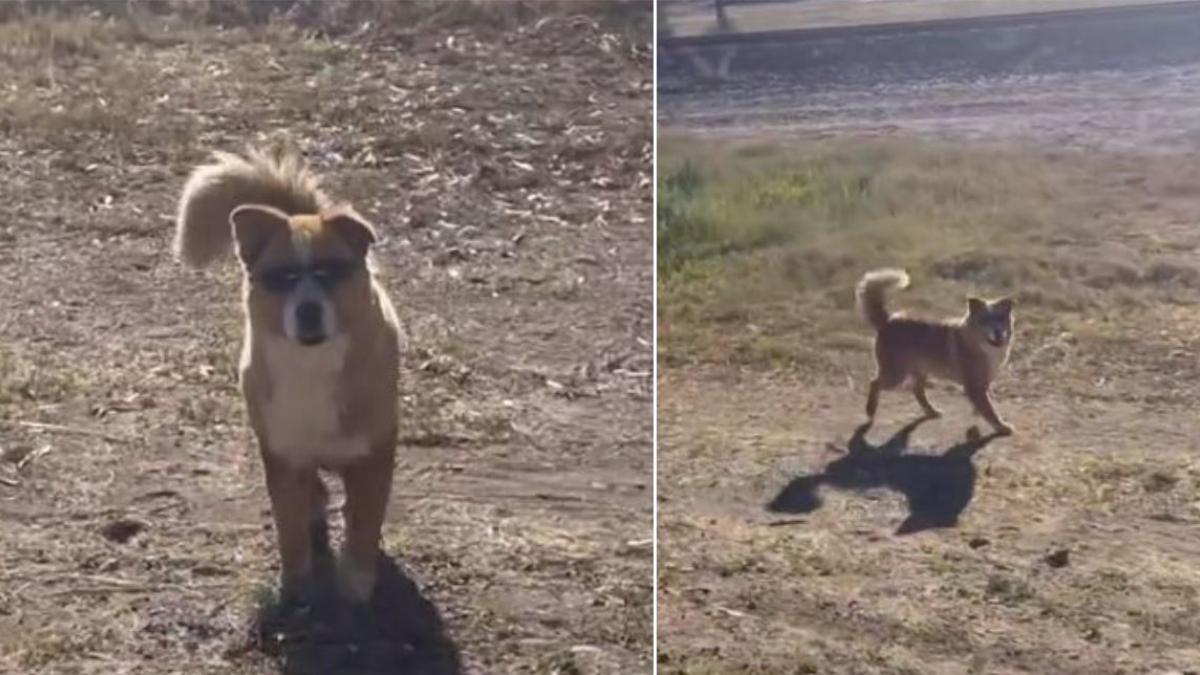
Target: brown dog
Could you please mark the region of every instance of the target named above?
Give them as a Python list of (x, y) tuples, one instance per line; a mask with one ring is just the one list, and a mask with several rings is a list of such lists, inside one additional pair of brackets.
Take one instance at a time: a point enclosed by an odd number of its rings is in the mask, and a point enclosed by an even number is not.
[(241, 362), (241, 386), (261, 454), (277, 532), (285, 594), (295, 592), (311, 573), (315, 548), (326, 544), (326, 493), (318, 468), (339, 473), (345, 485), (345, 539), (338, 572), (342, 594), (355, 601), (365, 602), (373, 591), (381, 532), (392, 479), (397, 432), (397, 393), (400, 329), (392, 304), (374, 277), (368, 249), (377, 240), (372, 226), (348, 207), (333, 205), (295, 153), (251, 149), (244, 157), (220, 152), (213, 163), (195, 168), (184, 188), (178, 211), (175, 252), (182, 261), (194, 267), (206, 266), (234, 246), (244, 269), (243, 295), (246, 326)]
[(871, 383), (866, 408), (868, 419), (873, 421), (881, 390), (897, 388), (911, 377), (915, 397), (927, 416), (936, 417), (941, 414), (928, 400), (925, 389), (928, 378), (933, 376), (959, 383), (974, 407), (1001, 435), (1011, 434), (1014, 430), (1000, 418), (989, 395), (989, 387), (1008, 358), (1013, 336), (1013, 300), (1008, 298), (992, 301), (969, 298), (966, 316), (952, 320), (932, 321), (909, 318), (900, 313), (890, 314), (884, 304), (887, 289), (908, 287), (909, 277), (903, 270), (885, 269), (870, 272), (863, 277), (856, 288), (856, 299), (862, 316), (876, 331), (875, 348), (877, 375)]

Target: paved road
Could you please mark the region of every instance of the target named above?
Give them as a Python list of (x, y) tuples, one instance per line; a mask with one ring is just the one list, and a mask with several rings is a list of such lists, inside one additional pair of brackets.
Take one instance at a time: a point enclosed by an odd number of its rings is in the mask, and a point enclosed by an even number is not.
[(960, 138), (1017, 139), (1079, 147), (1193, 153), (1200, 145), (1200, 2), (1164, 10), (1147, 10), (1134, 16), (1048, 24), (1030, 21), (1010, 25), (812, 39), (798, 38), (706, 46), (660, 47), (659, 117), (662, 127), (726, 134), (773, 132), (830, 134), (847, 132), (883, 134), (910, 131)]

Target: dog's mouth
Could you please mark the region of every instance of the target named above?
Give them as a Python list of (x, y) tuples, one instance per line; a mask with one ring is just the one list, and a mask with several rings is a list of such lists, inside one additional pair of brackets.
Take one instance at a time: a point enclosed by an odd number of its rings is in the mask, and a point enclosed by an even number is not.
[(994, 347), (1002, 347), (1007, 340), (1007, 336), (1001, 333), (990, 333), (986, 339), (989, 344)]
[(313, 333), (309, 334), (302, 334), (297, 337), (297, 341), (304, 346), (315, 346), (321, 344), (326, 340), (326, 336), (321, 333)]

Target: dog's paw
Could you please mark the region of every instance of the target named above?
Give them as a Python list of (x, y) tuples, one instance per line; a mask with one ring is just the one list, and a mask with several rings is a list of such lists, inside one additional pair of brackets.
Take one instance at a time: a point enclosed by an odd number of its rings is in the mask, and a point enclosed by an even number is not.
[(346, 556), (339, 561), (338, 574), (338, 586), (341, 596), (345, 599), (358, 604), (364, 604), (369, 601), (374, 590), (376, 579), (375, 565), (364, 565), (356, 563)]
[(322, 598), (322, 588), (317, 578), (311, 574), (298, 577), (294, 576), (281, 578), (280, 587), (280, 597), (281, 605), (287, 607), (310, 607), (319, 604)]
[(1015, 433), (1015, 429), (1011, 426), (1006, 424), (1002, 424), (995, 427), (995, 433), (1000, 436), (1009, 436)]
[(936, 419), (942, 417), (942, 412), (938, 409), (934, 408), (924, 409), (924, 413), (926, 417), (932, 419)]

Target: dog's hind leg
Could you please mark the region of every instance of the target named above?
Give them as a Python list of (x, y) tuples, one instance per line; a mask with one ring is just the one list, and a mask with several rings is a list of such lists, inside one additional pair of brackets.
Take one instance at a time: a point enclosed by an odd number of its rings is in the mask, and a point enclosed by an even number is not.
[(880, 382), (878, 376), (871, 381), (866, 406), (866, 414), (869, 421), (873, 421), (877, 409), (880, 390)]
[(941, 412), (934, 406), (929, 401), (926, 394), (926, 388), (927, 378), (922, 375), (913, 377), (913, 392), (916, 399), (926, 415), (931, 418), (936, 418), (941, 416)]
[(867, 400), (866, 411), (869, 422), (873, 421), (877, 410), (880, 391), (888, 389), (893, 389), (901, 385), (905, 378), (905, 372), (891, 365), (882, 357), (877, 348), (877, 375), (871, 382)]

